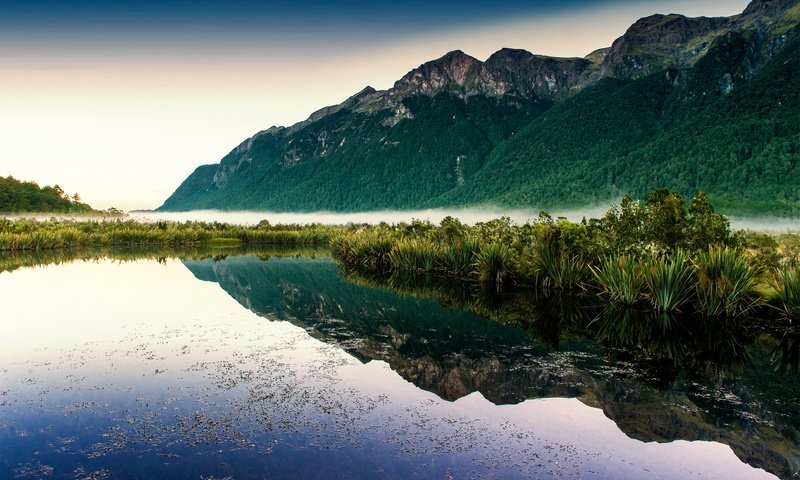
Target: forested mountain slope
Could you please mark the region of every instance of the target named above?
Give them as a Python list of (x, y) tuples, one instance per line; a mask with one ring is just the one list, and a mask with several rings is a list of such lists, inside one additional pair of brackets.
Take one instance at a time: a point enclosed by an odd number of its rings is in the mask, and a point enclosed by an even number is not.
[(411, 71), (386, 91), (367, 88), (336, 106), (324, 108), (293, 127), (270, 127), (242, 143), (216, 165), (200, 166), (162, 206), (161, 210), (215, 209), (320, 210), (364, 210), (488, 204), (543, 208), (604, 202), (625, 193), (640, 196), (658, 187), (677, 189), (689, 196), (699, 189), (707, 191), (715, 203), (727, 211), (800, 212), (800, 114), (798, 78), (800, 74), (800, 0), (754, 0), (741, 15), (728, 18), (689, 18), (678, 15), (656, 15), (639, 20), (612, 45), (581, 58), (563, 59), (538, 56), (522, 50), (502, 49), (483, 62), (456, 50)]

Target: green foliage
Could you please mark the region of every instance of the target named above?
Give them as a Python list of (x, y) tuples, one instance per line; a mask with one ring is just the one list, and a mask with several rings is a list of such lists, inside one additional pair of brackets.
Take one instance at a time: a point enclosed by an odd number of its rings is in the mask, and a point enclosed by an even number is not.
[[(410, 272), (432, 272), (436, 265), (439, 254), (438, 248), (430, 242), (424, 240), (410, 239), (402, 239), (390, 245), (392, 246), (388, 256), (389, 263), (392, 269)], [(384, 245), (388, 240), (378, 241), (378, 245)]]
[(326, 245), (337, 229), (319, 226), (280, 225), (272, 227), (246, 227), (220, 223), (190, 222), (181, 223), (170, 222), (143, 223), (132, 221), (111, 220), (87, 221), (51, 221), (43, 222), (21, 219), (16, 221), (0, 220), (0, 251), (43, 250), (84, 247), (113, 246), (141, 247), (146, 246), (187, 246), (214, 243), (231, 243), (245, 245)]
[(442, 247), (440, 260), (443, 271), (450, 275), (463, 278), (468, 276), (473, 270), (473, 266), (476, 262), (476, 256), (480, 249), (477, 239), (470, 236), (466, 236), (460, 240), (453, 243), (451, 242)]
[(747, 314), (758, 302), (758, 297), (756, 291), (757, 279), (755, 271), (741, 252), (733, 248), (712, 246), (705, 252), (700, 252), (694, 261), (696, 273), (696, 302), (698, 310), (707, 316), (724, 316), (730, 318)]
[(91, 213), (95, 212), (89, 205), (80, 202), (80, 198), (77, 193), (71, 197), (62, 190), (59, 185), (39, 187), (38, 183), (19, 181), (11, 176), (7, 177), (0, 176), (0, 213), (21, 213), (26, 212), (49, 213)]
[[(543, 211), (535, 221), (519, 225), (504, 217), (470, 226), (449, 217), (438, 226), (420, 220), (394, 225), (338, 229), (330, 243), (334, 257), (347, 267), (369, 271), (432, 274), (463, 279), (472, 277), (484, 283), (502, 284), (511, 281), (547, 291), (552, 290), (572, 294), (595, 290), (614, 304), (626, 307), (649, 303), (658, 312), (693, 311), (708, 317), (730, 318), (746, 316), (762, 304), (764, 285), (769, 281), (762, 275), (774, 267), (766, 268), (759, 259), (764, 256), (753, 252), (759, 248), (768, 250), (771, 264), (792, 268), (800, 250), (800, 239), (791, 235), (776, 237), (744, 233), (730, 235), (727, 218), (717, 213), (702, 192), (695, 197), (690, 207), (686, 208), (678, 194), (668, 191), (652, 193), (649, 205), (624, 197), (620, 206), (613, 206), (603, 218), (573, 223), (563, 219), (554, 220)], [(674, 224), (666, 234), (667, 222)]]
[(644, 272), (644, 279), (653, 306), (660, 312), (673, 312), (678, 311), (688, 299), (694, 286), (693, 273), (687, 252), (679, 249), (672, 253), (671, 257), (661, 256), (651, 259), (646, 265)]
[(592, 272), (603, 293), (611, 302), (626, 306), (632, 306), (641, 302), (644, 298), (644, 289), (645, 285), (644, 268), (641, 262), (635, 260), (631, 257), (624, 255), (616, 258), (606, 257), (599, 268), (592, 268)]
[(482, 282), (495, 282), (496, 285), (502, 285), (509, 272), (509, 263), (510, 259), (509, 248), (505, 245), (495, 243), (491, 243), (482, 246), (475, 257), (475, 267)]
[(613, 206), (602, 219), (590, 223), (601, 240), (600, 248), (609, 254), (619, 255), (626, 254), (640, 257), (663, 251), (669, 251), (679, 247), (695, 251), (706, 249), (711, 245), (733, 243), (728, 219), (715, 211), (704, 192), (698, 192), (693, 198), (691, 204), (687, 209), (680, 194), (666, 189), (659, 189), (648, 194), (645, 205), (624, 195), (619, 207)]
[(775, 271), (773, 283), (776, 294), (782, 308), (782, 312), (785, 318), (793, 322), (800, 321), (800, 270), (796, 269), (779, 269)]

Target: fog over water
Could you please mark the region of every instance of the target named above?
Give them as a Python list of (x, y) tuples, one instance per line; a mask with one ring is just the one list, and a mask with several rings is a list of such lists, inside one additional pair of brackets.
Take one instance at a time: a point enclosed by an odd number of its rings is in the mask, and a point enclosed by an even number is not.
[[(182, 222), (189, 221), (220, 222), (242, 225), (254, 225), (265, 219), (272, 224), (309, 224), (342, 225), (350, 223), (378, 224), (384, 222), (391, 224), (410, 222), (415, 219), (429, 221), (437, 225), (444, 217), (451, 216), (457, 218), (463, 223), (472, 225), (505, 216), (509, 217), (514, 222), (520, 224), (538, 218), (540, 209), (504, 209), (498, 208), (435, 209), (419, 210), (393, 210), (362, 212), (300, 212), (236, 211), (202, 210), (179, 212), (132, 211), (123, 220), (150, 222), (161, 220)], [(774, 233), (800, 233), (800, 217), (752, 216), (728, 216), (732, 230), (753, 230)], [(94, 216), (45, 213), (28, 213), (26, 214), (0, 214), (0, 218), (14, 219), (27, 218), (45, 221), (50, 219), (84, 221), (116, 221), (119, 217), (112, 216)], [(562, 217), (574, 222), (579, 222), (583, 219), (602, 218), (610, 207), (611, 203), (579, 209), (551, 210), (546, 211), (555, 219)]]
[[(297, 213), (290, 212), (228, 211), (202, 210), (183, 212), (169, 212), (135, 211), (130, 213), (130, 217), (137, 220), (146, 221), (168, 220), (173, 221), (216, 221), (253, 226), (263, 220), (267, 220), (272, 224), (308, 224), (317, 223), (329, 225), (338, 225), (350, 223), (377, 224), (383, 222), (394, 224), (402, 222), (409, 222), (414, 219), (425, 220), (437, 224), (447, 216), (452, 216), (467, 224), (473, 224), (487, 221), (507, 215), (515, 222), (521, 224), (538, 217), (539, 209), (466, 208), (464, 209), (439, 209), (396, 211), (390, 210), (382, 211), (341, 213), (337, 212), (319, 212)], [(800, 232), (800, 217), (777, 217), (771, 216), (755, 217), (729, 216), (732, 230), (742, 229), (764, 231), (773, 233)], [(610, 207), (610, 203), (578, 209), (547, 211), (553, 218), (564, 217), (573, 222), (579, 222), (584, 218), (602, 218)]]
[[(378, 224), (382, 222), (393, 224), (412, 221), (413, 219), (424, 220), (437, 224), (445, 217), (452, 216), (467, 224), (473, 224), (507, 216), (515, 222), (520, 224), (538, 217), (539, 210), (534, 209), (469, 208), (456, 209), (401, 210), (403, 211), (390, 210), (365, 212), (316, 212), (298, 213), (288, 212), (228, 211), (202, 210), (183, 212), (151, 212), (135, 211), (130, 213), (131, 218), (152, 221), (162, 220), (183, 221), (220, 221), (248, 225), (256, 224), (263, 220), (267, 220), (272, 224), (288, 224), (292, 223), (305, 224), (319, 223), (329, 225), (340, 225), (350, 223)], [(577, 210), (548, 211), (553, 218), (563, 216), (572, 221), (580, 221), (584, 218), (602, 217), (608, 209), (607, 205)]]

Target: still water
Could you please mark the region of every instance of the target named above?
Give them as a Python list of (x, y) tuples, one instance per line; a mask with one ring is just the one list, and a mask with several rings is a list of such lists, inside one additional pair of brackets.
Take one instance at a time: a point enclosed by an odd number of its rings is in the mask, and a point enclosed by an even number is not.
[(529, 295), (487, 296), (468, 287), (436, 284), (392, 289), (379, 282), (345, 276), (325, 256), (285, 256), (262, 252), (257, 255), (163, 255), (68, 261), (19, 261), (19, 265), (46, 263), (0, 273), (0, 478), (232, 478), (662, 478), (791, 478), (800, 464), (798, 425), (800, 382), (789, 358), (798, 345), (780, 336), (734, 331), (720, 336), (725, 344), (677, 354), (672, 346), (642, 347), (653, 331), (637, 330), (637, 348), (617, 334), (631, 319), (609, 320), (608, 315)]

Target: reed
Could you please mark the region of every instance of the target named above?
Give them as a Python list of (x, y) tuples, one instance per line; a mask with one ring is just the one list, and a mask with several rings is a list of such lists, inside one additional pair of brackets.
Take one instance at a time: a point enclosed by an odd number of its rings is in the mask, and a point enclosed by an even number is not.
[(436, 268), (438, 248), (429, 241), (422, 241), (415, 239), (410, 240), (401, 240), (394, 243), (388, 256), (389, 263), (392, 270), (396, 270), (408, 272), (431, 272)]
[(141, 223), (132, 221), (45, 221), (20, 220), (16, 221), (3, 221), (0, 225), (0, 251), (38, 251), (65, 248), (112, 246), (139, 247), (152, 246), (195, 246), (211, 242), (222, 243), (239, 243), (246, 245), (326, 245), (337, 230), (331, 227), (289, 225), (248, 227), (217, 223), (193, 222), (178, 223), (172, 222)]
[(476, 256), (480, 249), (478, 241), (473, 237), (466, 237), (441, 249), (439, 262), (442, 269), (446, 274), (462, 278), (469, 276), (473, 271), (473, 267), (476, 263)]

